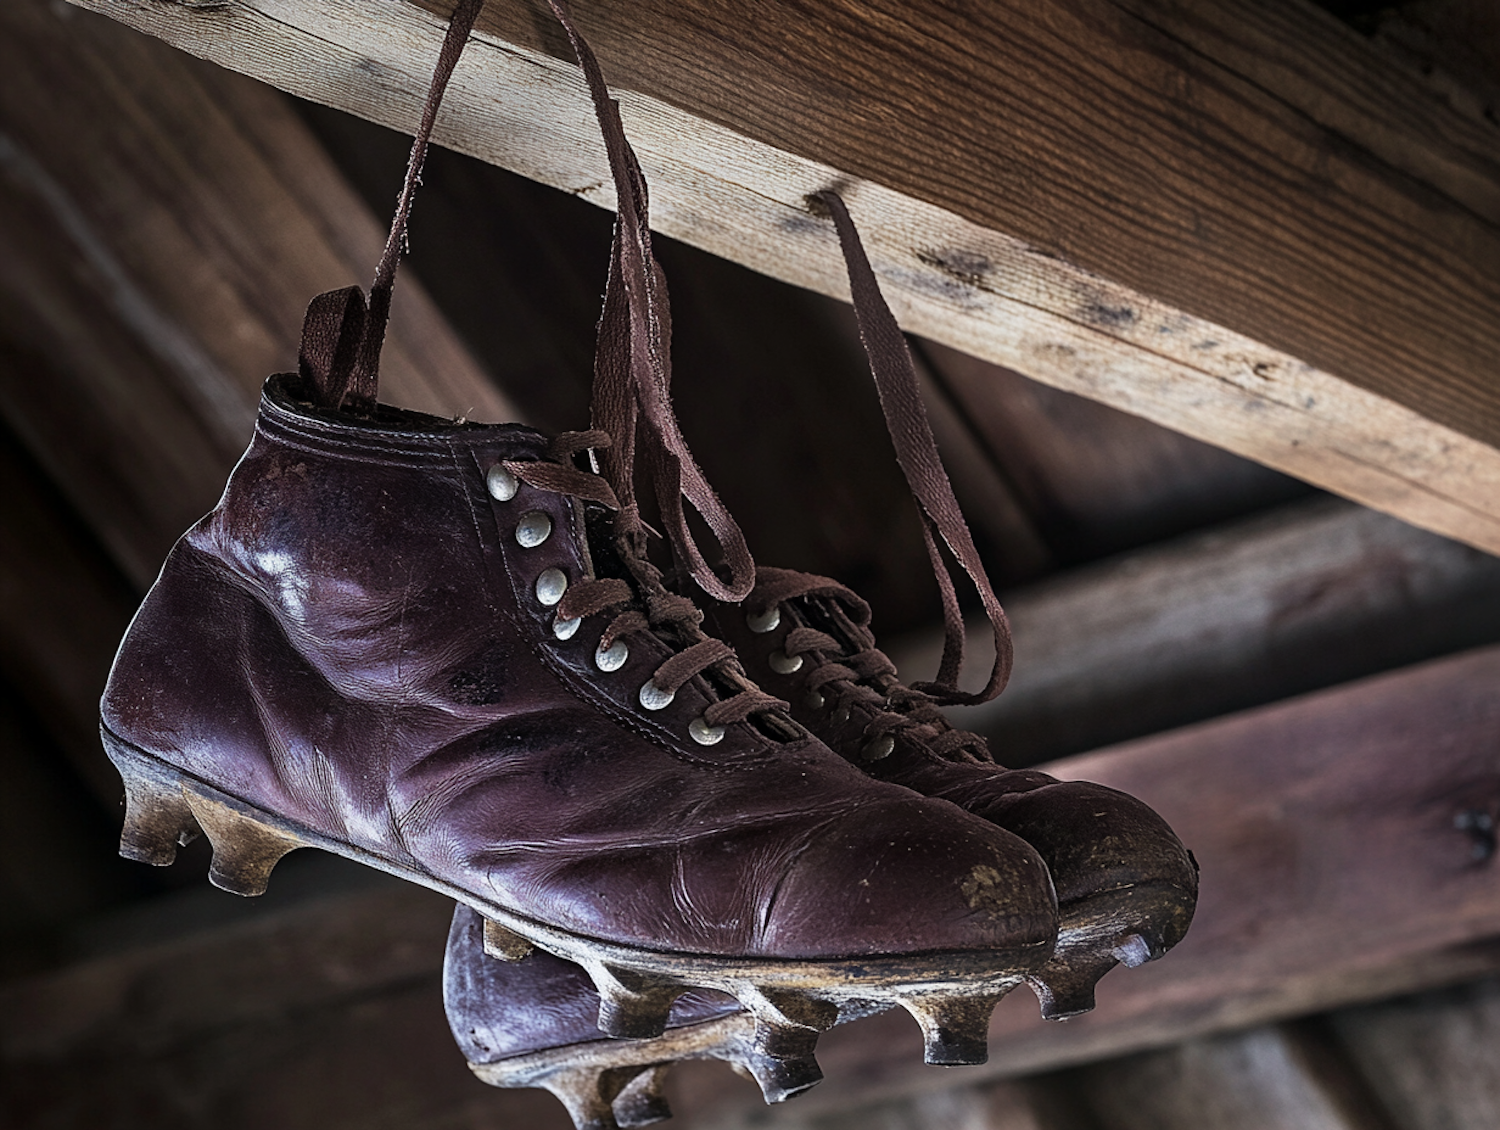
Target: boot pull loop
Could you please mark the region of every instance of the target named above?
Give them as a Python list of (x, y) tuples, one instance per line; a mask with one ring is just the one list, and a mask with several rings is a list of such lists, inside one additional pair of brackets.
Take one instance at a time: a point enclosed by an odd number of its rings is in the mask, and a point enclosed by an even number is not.
[(321, 406), (337, 410), (347, 403), (368, 410), (377, 400), (380, 356), (389, 317), (394, 281), (405, 244), (408, 220), (439, 108), (449, 81), (485, 0), (460, 0), (449, 23), (414, 139), (396, 209), (370, 291), (368, 304), (357, 286), (318, 295), (309, 306), (304, 322), (299, 369), (312, 385)]
[[(648, 193), (645, 177), (624, 132), (617, 102), (610, 97), (595, 55), (574, 25), (566, 0), (547, 0), (567, 35), (586, 79), (603, 138), (617, 197), (617, 216), (609, 280), (599, 326), (593, 406), (593, 426), (610, 432), (616, 443), (601, 455), (602, 466), (621, 504), (617, 528), (623, 538), (637, 537), (639, 521), (633, 479), (637, 452), (644, 462), (673, 554), (704, 591), (718, 600), (740, 601), (754, 585), (754, 565), (743, 534), (696, 464), (680, 431), (670, 400), (670, 314), (665, 278), (651, 250)], [(705, 520), (723, 556), (729, 579), (722, 579), (705, 559), (687, 523), (684, 500)]]
[[(997, 696), (1008, 681), (1014, 656), (1008, 621), (990, 583), (939, 456), (921, 396), (907, 341), (884, 299), (845, 204), (836, 191), (818, 192), (812, 199), (826, 207), (833, 220), (847, 266), (857, 322), (897, 458), (920, 512), (925, 545), (941, 592), (945, 627), (944, 653), (936, 681), (913, 686), (943, 704), (968, 705), (986, 702)], [(939, 539), (974, 585), (994, 633), (996, 658), (985, 690), (970, 696), (957, 688), (964, 650), (964, 626), (951, 571), (939, 548)]]

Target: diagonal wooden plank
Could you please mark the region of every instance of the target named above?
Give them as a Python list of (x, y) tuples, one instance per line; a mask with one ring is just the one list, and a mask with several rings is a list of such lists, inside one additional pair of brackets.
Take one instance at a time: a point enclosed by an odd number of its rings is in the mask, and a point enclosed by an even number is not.
[[(1154, 420), (1477, 546), (1500, 549), (1500, 394), (1491, 377), (1500, 361), (1500, 146), (1493, 123), (1463, 118), (1332, 17), (1292, 0), (1232, 6), (1205, 0), (1055, 0), (958, 8), (940, 1), (818, 5), (603, 0), (578, 14), (619, 90), (629, 127), (651, 175), (661, 230), (776, 276), (835, 295), (845, 293), (832, 236), (804, 199), (829, 184), (846, 190), (904, 325), (935, 339)], [(411, 124), (438, 39), (437, 1), (370, 6), (347, 0), (232, 0), (205, 6), (138, 0), (79, 0), (180, 46), (298, 93), (402, 128)], [(541, 7), (522, 0), (491, 0), (438, 127), (443, 142), (607, 205), (612, 199), (578, 79)]]
[[(0, 412), (139, 588), (149, 583), (174, 539), (211, 506), (250, 433), (260, 381), (295, 365), (302, 310), (318, 291), (367, 281), (384, 243), (384, 224), (364, 207), (283, 99), (261, 85), (198, 62), (86, 13), (36, 0), (18, 0), (0, 7), (0, 352)], [(444, 414), (510, 418), (510, 406), (469, 355), (414, 279), (407, 278), (394, 308), (383, 373), (388, 401)], [(402, 171), (391, 169), (393, 194)]]

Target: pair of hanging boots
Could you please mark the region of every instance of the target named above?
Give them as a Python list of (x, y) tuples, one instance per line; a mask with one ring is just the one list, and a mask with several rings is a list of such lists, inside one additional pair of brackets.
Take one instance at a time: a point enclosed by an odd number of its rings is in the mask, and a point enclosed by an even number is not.
[[(1189, 857), (1159, 818), (1128, 796), (993, 766), (981, 740), (950, 729), (936, 706), (956, 700), (958, 605), (940, 568), (950, 647), (938, 683), (906, 689), (875, 647), (864, 604), (831, 581), (753, 567), (740, 534), (689, 455), (671, 412), (666, 288), (651, 253), (644, 181), (594, 60), (559, 0), (548, 0), (572, 41), (595, 102), (620, 204), (596, 370), (594, 429), (550, 439), (521, 426), (454, 423), (378, 405), (378, 358), (406, 218), (441, 95), (481, 4), (463, 0), (452, 19), (369, 305), (356, 287), (322, 296), (310, 306), (298, 372), (267, 381), (254, 438), (215, 509), (174, 548), (121, 646), (102, 702), (101, 735), (127, 789), (122, 854), (160, 866), (199, 833), (213, 843), (212, 882), (242, 895), (262, 892), (277, 860), (296, 847), (322, 847), (441, 891), (458, 901), (445, 984), (455, 1034), (477, 1072), (494, 1083), (551, 1086), (583, 1126), (638, 1125), (664, 1116), (659, 1077), (672, 1060), (709, 1054), (742, 1065), (774, 1102), (816, 1083), (815, 1038), (834, 1023), (899, 1005), (919, 1020), (929, 1063), (982, 1063), (993, 1005), (1024, 980), (1056, 1017), (1088, 1008), (1093, 984), (1110, 966), (1158, 957), (1187, 929), (1197, 885)], [(997, 632), (997, 662), (984, 697), (997, 692), (1008, 668), (1008, 635), (926, 433), (908, 358), (837, 196), (823, 203), (839, 228), (881, 397), (938, 564), (937, 536), (974, 581)], [(699, 599), (669, 589), (649, 559), (635, 495), (638, 466), (651, 485), (671, 549)], [(710, 568), (685, 520), (685, 502), (704, 516), (726, 565)]]

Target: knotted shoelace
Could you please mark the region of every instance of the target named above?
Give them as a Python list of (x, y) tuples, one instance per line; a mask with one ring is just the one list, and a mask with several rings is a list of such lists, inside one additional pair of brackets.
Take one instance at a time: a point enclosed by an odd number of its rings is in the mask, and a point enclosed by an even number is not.
[[(566, 620), (611, 613), (599, 646), (605, 649), (630, 632), (652, 631), (679, 650), (658, 667), (651, 680), (662, 694), (672, 695), (693, 676), (713, 670), (725, 696), (706, 708), (703, 719), (712, 726), (742, 721), (758, 711), (785, 711), (786, 704), (755, 688), (743, 674), (731, 648), (701, 632), (702, 615), (690, 599), (670, 593), (646, 553), (648, 531), (640, 516), (635, 487), (637, 457), (645, 467), (674, 556), (705, 591), (720, 600), (742, 600), (754, 584), (755, 568), (740, 529), (707, 482), (683, 439), (670, 403), (670, 317), (665, 279), (651, 249), (647, 185), (593, 52), (577, 30), (565, 0), (547, 0), (574, 48), (599, 122), (618, 199), (618, 212), (595, 361), (591, 430), (561, 434), (552, 444), (548, 462), (507, 462), (509, 471), (534, 486), (606, 507), (614, 513), (615, 550), (632, 576), (585, 578), (565, 592), (558, 614)], [(372, 411), (377, 399), (380, 356), (413, 201), (442, 99), (484, 0), (460, 0), (449, 22), (416, 134), (393, 221), (367, 301), (357, 285), (319, 295), (308, 307), (298, 365), (321, 406), (360, 413)], [(684, 502), (698, 511), (717, 541), (727, 579), (711, 568), (687, 523)], [(573, 460), (586, 449), (599, 461), (600, 473), (584, 472)]]
[(803, 623), (790, 629), (781, 646), (788, 658), (801, 658), (811, 666), (801, 681), (808, 691), (830, 700), (836, 721), (844, 721), (854, 704), (863, 704), (872, 713), (862, 732), (866, 744), (904, 733), (941, 759), (993, 763), (986, 738), (954, 727), (928, 692), (904, 685), (897, 676), (897, 667), (879, 647), (868, 625), (868, 606), (851, 590), (831, 579), (797, 571), (761, 567), (757, 585), (745, 606), (754, 615), (763, 615), (776, 608), (805, 600), (817, 602), (842, 637)]

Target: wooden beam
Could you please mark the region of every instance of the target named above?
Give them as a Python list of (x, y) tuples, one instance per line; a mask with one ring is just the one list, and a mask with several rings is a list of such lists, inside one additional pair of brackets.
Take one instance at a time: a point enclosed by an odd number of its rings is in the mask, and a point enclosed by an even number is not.
[[(1100, 747), (1468, 648), (1500, 641), (1500, 559), (1335, 498), (1298, 503), (1051, 577), (1003, 596), (1013, 628), (1018, 665), (1004, 694), (984, 706), (952, 710), (954, 722), (987, 735), (1002, 762), (1023, 765)], [(942, 636), (930, 633), (889, 642), (891, 656), (909, 682), (932, 676), (941, 655)], [(982, 682), (994, 646), (986, 631), (971, 635), (968, 678)]]
[[(1025, 991), (1002, 1003), (992, 1024), (990, 1066), (955, 1073), (921, 1066), (919, 1032), (904, 1014), (876, 1017), (825, 1033), (818, 1052), (828, 1078), (785, 1112), (788, 1119), (883, 1098), (1076, 1063), (1476, 976), (1500, 969), (1500, 892), (1484, 837), (1454, 823), (1469, 812), (1500, 813), (1493, 740), (1500, 725), (1500, 648), (1493, 647), (1050, 766), (1059, 776), (1091, 778), (1138, 794), (1171, 820), (1203, 864), (1202, 901), (1188, 938), (1163, 961), (1103, 979), (1096, 1013), (1064, 1024), (1045, 1024)], [(238, 922), (173, 938), (169, 918), (150, 947), (106, 954), (0, 987), (0, 1011), (10, 1021), (0, 1033), (0, 1100), (39, 1086), (84, 1105), (106, 1067), (117, 1105), (138, 1108), (175, 1080), (191, 1083), (205, 1110), (278, 1110), (287, 1129), (363, 1124), (375, 1082), (355, 1061), (367, 1054), (380, 1073), (377, 1094), (397, 1095), (406, 1127), (453, 1125), (472, 1088), (461, 1072), (434, 1066), (458, 1060), (438, 1019), (436, 974), (447, 905), (429, 893), (371, 875), (365, 888), (281, 906), (238, 903)], [(674, 1101), (682, 1127), (775, 1124), (783, 1115), (762, 1109), (758, 1092), (723, 1066), (685, 1064), (675, 1072)], [(319, 1103), (297, 1107), (314, 1077), (325, 1083)], [(226, 1056), (252, 1054), (251, 1071)]]
[[(135, 584), (144, 590), (176, 537), (211, 506), (249, 437), (260, 383), (272, 372), (293, 369), (302, 313), (310, 297), (323, 290), (368, 281), (384, 241), (384, 227), (349, 189), (315, 140), (274, 92), (70, 8), (29, 0), (0, 6), (0, 411)], [(475, 364), (414, 279), (405, 278), (384, 355), (383, 380), (389, 401), (442, 414), (509, 418), (510, 406)]]
[[(1465, 118), (1334, 18), (1294, 0), (1081, 0), (958, 7), (936, 0), (806, 6), (787, 0), (747, 7), (718, 0), (599, 0), (577, 13), (619, 93), (628, 127), (652, 179), (655, 220), (664, 232), (805, 287), (846, 294), (830, 228), (809, 214), (806, 195), (834, 184), (846, 191), (902, 323), (918, 333), (1164, 424), (1473, 545), (1500, 550), (1500, 312), (1500, 150), (1493, 123)], [(188, 50), (315, 100), (409, 130), (435, 57), (446, 0), (368, 5), (349, 0), (227, 0), (209, 5), (133, 0), (78, 0)], [(491, 0), (445, 104), (441, 141), (610, 207), (612, 195), (577, 73), (544, 9), (528, 0)]]

